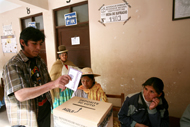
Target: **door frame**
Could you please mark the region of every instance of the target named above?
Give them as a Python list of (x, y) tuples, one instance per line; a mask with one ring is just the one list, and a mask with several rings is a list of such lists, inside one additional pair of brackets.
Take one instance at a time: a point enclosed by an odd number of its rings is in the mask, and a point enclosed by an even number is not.
[[(55, 43), (55, 49), (56, 47), (55, 51), (57, 52), (58, 50), (57, 46), (58, 48), (58, 40), (59, 42), (58, 34), (58, 30), (56, 29), (61, 28), (72, 27), (76, 27), (74, 26), (64, 26), (66, 25), (61, 26), (57, 26), (57, 22), (56, 19), (57, 19), (56, 12), (57, 11), (65, 9), (68, 9), (68, 7), (71, 13), (72, 9), (70, 8), (77, 6), (85, 4), (88, 4), (88, 1), (85, 1), (81, 2), (70, 5), (58, 8), (53, 10), (53, 17), (54, 23), (53, 21), (54, 25), (53, 23), (54, 27), (54, 31)], [(88, 24), (89, 26), (89, 21), (85, 21), (87, 22), (82, 22), (76, 24), (79, 25)], [(58, 59), (58, 55), (56, 55), (56, 59)]]

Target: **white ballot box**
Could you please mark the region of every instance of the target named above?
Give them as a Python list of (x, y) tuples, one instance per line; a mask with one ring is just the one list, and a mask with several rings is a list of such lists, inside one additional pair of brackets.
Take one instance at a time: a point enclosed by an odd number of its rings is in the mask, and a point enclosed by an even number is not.
[(79, 97), (74, 97), (69, 100), (56, 108), (53, 110), (54, 126), (55, 127), (113, 127), (113, 120), (112, 103), (103, 102), (101, 101), (97, 101)]

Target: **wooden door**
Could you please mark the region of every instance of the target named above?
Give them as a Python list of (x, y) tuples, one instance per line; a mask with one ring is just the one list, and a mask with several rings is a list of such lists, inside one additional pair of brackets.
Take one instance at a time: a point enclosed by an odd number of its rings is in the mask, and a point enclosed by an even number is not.
[[(73, 26), (58, 28), (57, 31), (58, 35), (58, 39), (57, 48), (60, 45), (65, 45), (68, 50), (68, 60), (72, 61), (74, 64), (80, 68), (89, 67), (91, 67), (90, 54), (89, 30), (89, 28), (88, 24), (85, 24), (81, 25)], [(71, 38), (73, 37), (79, 37), (80, 39), (80, 44), (78, 45), (72, 45), (71, 42)]]

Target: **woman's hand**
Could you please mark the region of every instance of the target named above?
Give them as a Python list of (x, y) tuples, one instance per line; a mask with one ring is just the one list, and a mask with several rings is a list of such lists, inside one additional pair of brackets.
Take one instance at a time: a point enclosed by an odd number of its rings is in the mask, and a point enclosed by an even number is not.
[(157, 107), (160, 101), (158, 98), (154, 98), (151, 103), (149, 107), (150, 111), (151, 110)]
[(149, 127), (143, 124), (136, 123), (135, 126), (136, 127)]

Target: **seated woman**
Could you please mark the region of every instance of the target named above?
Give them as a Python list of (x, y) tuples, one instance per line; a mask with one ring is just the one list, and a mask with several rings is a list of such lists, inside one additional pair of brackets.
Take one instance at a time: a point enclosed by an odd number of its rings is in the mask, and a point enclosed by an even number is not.
[(118, 114), (118, 117), (122, 127), (169, 127), (169, 121), (168, 104), (164, 97), (164, 93), (163, 91), (164, 85), (161, 79), (155, 77), (151, 77), (153, 78), (149, 78), (144, 84), (141, 85), (144, 87), (142, 92), (127, 96), (125, 101)]
[(91, 68), (87, 67), (80, 70), (82, 71), (82, 75), (81, 80), (82, 85), (78, 87), (78, 89), (73, 93), (72, 97), (76, 96), (86, 98), (93, 100), (102, 101), (107, 102), (107, 98), (105, 93), (101, 87), (101, 85), (100, 84), (95, 82), (95, 78), (93, 78), (101, 75), (95, 74), (94, 74)]

